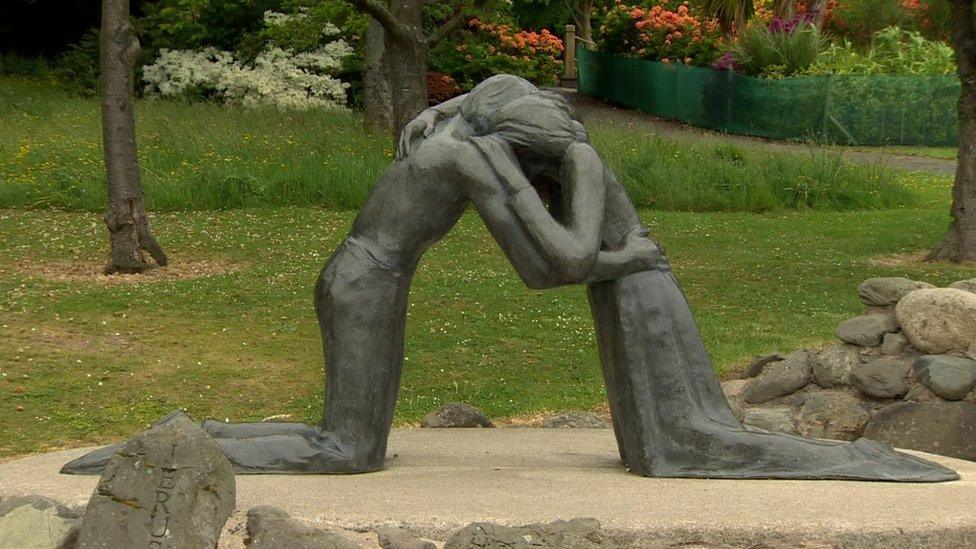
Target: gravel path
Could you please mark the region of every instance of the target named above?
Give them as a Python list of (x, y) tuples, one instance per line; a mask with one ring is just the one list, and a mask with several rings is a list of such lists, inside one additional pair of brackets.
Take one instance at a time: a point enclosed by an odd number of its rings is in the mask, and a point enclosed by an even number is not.
[[(572, 90), (564, 90), (560, 90), (573, 103), (584, 122), (597, 121), (606, 126), (640, 130), (660, 136), (707, 138), (726, 141), (746, 146), (759, 147), (775, 150), (807, 150), (811, 145), (770, 140), (761, 138), (721, 133), (660, 118), (633, 110), (623, 109), (590, 97), (579, 94)], [(882, 164), (889, 167), (910, 171), (919, 171), (950, 175), (955, 173), (956, 161), (919, 156), (888, 153), (881, 150), (876, 152), (859, 150), (845, 150), (839, 147), (844, 157), (852, 161), (865, 164)]]

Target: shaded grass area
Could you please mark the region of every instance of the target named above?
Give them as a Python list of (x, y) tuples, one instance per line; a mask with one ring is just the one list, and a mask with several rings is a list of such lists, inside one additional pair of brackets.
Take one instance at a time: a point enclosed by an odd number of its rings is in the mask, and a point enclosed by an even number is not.
[[(312, 208), (154, 214), (153, 226), (176, 264), (207, 261), (216, 267), (184, 279), (158, 278), (136, 284), (60, 276), (72, 264), (99, 264), (104, 258), (104, 227), (97, 214), (0, 210), (0, 456), (124, 438), (173, 408), (186, 408), (193, 416), (248, 421), (286, 413), (293, 420), (318, 422), (322, 408), (322, 361), (310, 293), (319, 269), (347, 230), (353, 214)], [(929, 201), (926, 208), (866, 212), (690, 213), (643, 211), (644, 218), (669, 251), (718, 370), (728, 369), (756, 353), (819, 345), (831, 339), (837, 323), (859, 311), (855, 287), (869, 276), (904, 275), (941, 285), (976, 275), (974, 268), (900, 261), (899, 255), (926, 248), (936, 242), (946, 227), (947, 181), (919, 182)], [(590, 408), (604, 401), (604, 392), (584, 289), (576, 287), (534, 292), (523, 287), (476, 216), (468, 212), (457, 228), (425, 256), (414, 283), (407, 327), (407, 357), (396, 422), (414, 422), (442, 402), (459, 400), (483, 407), (490, 416), (501, 417), (547, 410)]]
[[(210, 104), (186, 104), (164, 101), (137, 101), (137, 122), (142, 178), (149, 209), (157, 211), (228, 209), (251, 207), (311, 205), (355, 210), (391, 159), (389, 138), (363, 132), (358, 114), (316, 111), (285, 113), (270, 109), (231, 108)], [(642, 207), (674, 211), (770, 211), (780, 209), (848, 210), (889, 208), (912, 205), (916, 198), (898, 175), (879, 166), (854, 165), (841, 160), (841, 152), (814, 148), (807, 152), (775, 152), (692, 138), (664, 139), (637, 132), (606, 129), (597, 120), (590, 123), (593, 142), (614, 168), (634, 199)], [(102, 211), (105, 194), (97, 101), (66, 95), (31, 81), (0, 79), (0, 208), (56, 208), (74, 211)]]

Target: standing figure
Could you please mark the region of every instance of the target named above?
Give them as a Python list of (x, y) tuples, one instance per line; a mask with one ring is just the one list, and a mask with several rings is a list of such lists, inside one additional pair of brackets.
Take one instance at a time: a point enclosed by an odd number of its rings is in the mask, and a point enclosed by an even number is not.
[[(316, 286), (315, 301), (322, 335), (326, 369), (325, 417), (319, 427), (293, 423), (203, 423), (240, 473), (355, 473), (382, 469), (402, 371), (407, 301), (411, 280), (421, 255), (454, 226), (468, 205), (472, 203), (522, 280), (532, 289), (587, 283), (616, 437), (623, 462), (635, 473), (648, 476), (727, 478), (822, 478), (909, 481), (938, 481), (958, 478), (953, 471), (864, 439), (851, 443), (820, 441), (744, 427), (734, 417), (724, 397), (683, 294), (658, 246), (650, 239), (625, 191), (588, 142), (585, 130), (563, 97), (539, 90), (521, 78), (503, 75), (488, 79), (467, 94), (424, 112), (405, 129), (396, 161), (378, 181), (344, 241), (326, 264)], [(112, 454), (106, 448), (66, 465), (66, 472), (96, 472)]]

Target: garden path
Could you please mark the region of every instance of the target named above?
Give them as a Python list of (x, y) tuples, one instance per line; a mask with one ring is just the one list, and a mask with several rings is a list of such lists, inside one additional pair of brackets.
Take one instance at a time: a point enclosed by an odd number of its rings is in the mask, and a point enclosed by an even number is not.
[[(752, 147), (758, 147), (781, 151), (803, 151), (811, 147), (822, 148), (819, 145), (778, 141), (756, 137), (728, 134), (705, 129), (664, 119), (638, 111), (621, 108), (569, 89), (559, 89), (573, 104), (586, 124), (594, 123), (618, 129), (634, 129), (648, 132), (663, 137), (706, 137)], [(846, 158), (852, 161), (865, 164), (882, 164), (889, 167), (910, 171), (918, 171), (949, 175), (955, 174), (956, 161), (913, 155), (892, 153), (880, 148), (876, 150), (853, 150), (841, 147), (835, 147)]]

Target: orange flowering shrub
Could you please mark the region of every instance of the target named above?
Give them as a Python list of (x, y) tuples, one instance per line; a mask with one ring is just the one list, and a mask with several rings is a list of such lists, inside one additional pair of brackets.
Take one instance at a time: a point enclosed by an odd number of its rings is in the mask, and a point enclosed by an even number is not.
[(717, 21), (703, 18), (692, 13), (687, 3), (682, 3), (673, 10), (667, 9), (667, 0), (651, 5), (628, 5), (619, 0), (607, 13), (600, 28), (600, 50), (609, 53), (624, 54), (667, 63), (671, 62), (702, 66), (710, 66), (717, 57), (722, 41), (721, 33)]
[(514, 74), (541, 85), (555, 84), (562, 69), (563, 41), (547, 29), (537, 32), (518, 29), (509, 24), (488, 22), (473, 17), (455, 38), (441, 42), (431, 52), (431, 70), (451, 75), (464, 90), (470, 90), (475, 84), (492, 75), (503, 73)]
[(462, 90), (453, 77), (448, 75), (436, 72), (427, 72), (426, 77), (428, 93), (428, 105), (435, 105), (441, 103), (461, 94)]

